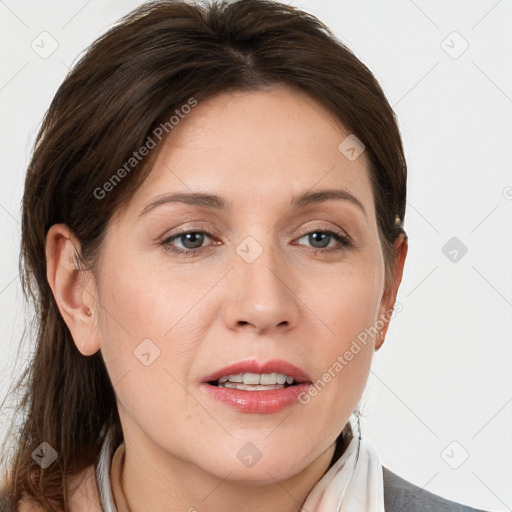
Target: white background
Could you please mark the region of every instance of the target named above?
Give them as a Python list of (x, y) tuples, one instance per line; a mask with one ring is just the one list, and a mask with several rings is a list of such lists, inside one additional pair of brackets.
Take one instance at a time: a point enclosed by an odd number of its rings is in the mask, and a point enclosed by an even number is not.
[[(404, 309), (393, 319), (384, 347), (376, 354), (364, 398), (363, 437), (375, 445), (385, 466), (410, 481), (442, 497), (487, 510), (512, 510), (512, 125), (512, 2), (508, 0), (453, 1), (302, 0), (290, 2), (320, 17), (374, 73), (397, 114), (409, 165), (408, 198), (405, 226), (410, 246), (398, 299)], [(79, 54), (119, 18), (141, 2), (131, 0), (46, 2), (5, 0), (0, 2), (0, 106), (1, 110), (0, 193), (0, 324), (3, 328), (0, 343), (0, 390), (3, 398), (14, 372), (21, 371), (25, 352), (13, 368), (25, 320), (18, 270), (20, 231), (20, 204), (26, 167), (38, 125), (61, 81)], [(44, 30), (59, 43), (55, 52), (44, 60), (30, 46)], [(469, 250), (454, 263), (441, 250), (452, 237), (457, 237)], [(2, 432), (11, 411), (0, 412)]]

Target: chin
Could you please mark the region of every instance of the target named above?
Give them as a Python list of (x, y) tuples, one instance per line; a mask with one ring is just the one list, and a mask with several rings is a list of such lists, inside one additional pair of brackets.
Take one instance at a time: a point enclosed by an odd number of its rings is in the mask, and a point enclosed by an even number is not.
[(256, 465), (251, 468), (241, 468), (236, 463), (225, 468), (225, 472), (220, 475), (222, 479), (229, 474), (226, 480), (251, 487), (255, 487), (273, 484), (277, 481), (283, 481), (289, 479), (299, 472), (304, 468), (298, 467), (291, 462), (289, 465), (278, 464), (270, 461), (265, 463), (261, 460)]
[(259, 449), (249, 443), (244, 443), (235, 451), (227, 450), (217, 455), (206, 468), (205, 460), (198, 461), (206, 471), (219, 478), (234, 482), (243, 483), (249, 486), (257, 486), (269, 484), (288, 479), (303, 470), (311, 461), (306, 461), (296, 449), (292, 449), (287, 453), (277, 448), (268, 446)]

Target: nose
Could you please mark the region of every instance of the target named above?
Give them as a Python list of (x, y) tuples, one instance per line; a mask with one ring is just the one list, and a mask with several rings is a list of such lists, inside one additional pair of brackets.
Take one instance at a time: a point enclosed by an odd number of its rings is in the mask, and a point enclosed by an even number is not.
[(272, 333), (273, 329), (279, 329), (279, 334), (297, 326), (300, 318), (300, 308), (301, 302), (297, 294), (299, 285), (297, 277), (280, 252), (274, 250), (270, 242), (264, 245), (257, 242), (252, 238), (246, 244), (242, 243), (235, 252), (233, 256), (234, 269), (229, 273), (229, 284), (228, 299), (224, 309), (224, 319), (227, 326), (233, 330), (251, 328), (260, 334)]

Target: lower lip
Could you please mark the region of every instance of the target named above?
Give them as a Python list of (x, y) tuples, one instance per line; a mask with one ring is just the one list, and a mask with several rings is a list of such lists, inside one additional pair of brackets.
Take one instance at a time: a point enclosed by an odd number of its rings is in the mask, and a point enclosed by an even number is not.
[(249, 413), (273, 413), (278, 412), (298, 402), (301, 393), (305, 393), (310, 385), (309, 383), (303, 383), (279, 389), (255, 391), (238, 390), (233, 388), (226, 388), (218, 386), (214, 386), (207, 383), (202, 383), (201, 385), (209, 396), (239, 411)]

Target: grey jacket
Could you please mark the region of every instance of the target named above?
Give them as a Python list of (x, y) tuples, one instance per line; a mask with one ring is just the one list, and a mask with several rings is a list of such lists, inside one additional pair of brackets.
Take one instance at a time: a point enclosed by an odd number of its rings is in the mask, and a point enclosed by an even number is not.
[(480, 509), (477, 509), (450, 501), (423, 489), (407, 481), (383, 466), (384, 494), (384, 500), (385, 512), (486, 512)]
[[(392, 472), (387, 468), (383, 466), (384, 492), (385, 512), (486, 512), (481, 510), (462, 505), (445, 499), (427, 491), (409, 482)], [(16, 512), (15, 508), (5, 499), (4, 495), (0, 491), (0, 512)]]

